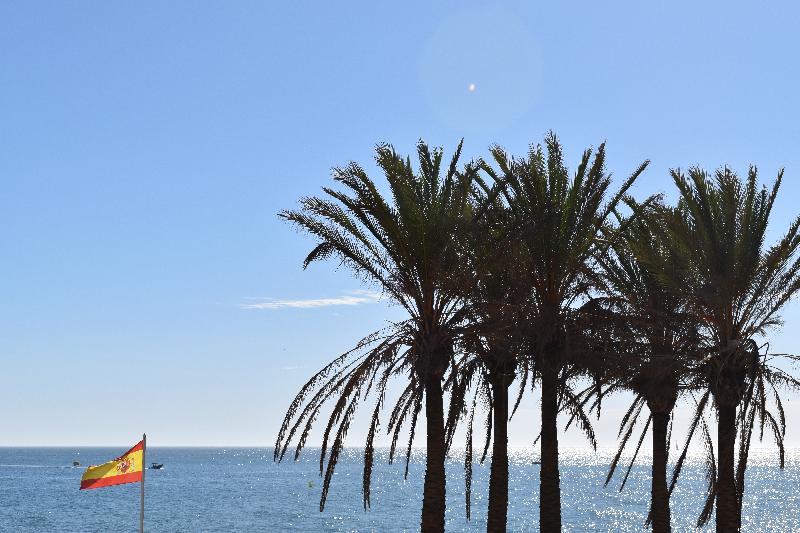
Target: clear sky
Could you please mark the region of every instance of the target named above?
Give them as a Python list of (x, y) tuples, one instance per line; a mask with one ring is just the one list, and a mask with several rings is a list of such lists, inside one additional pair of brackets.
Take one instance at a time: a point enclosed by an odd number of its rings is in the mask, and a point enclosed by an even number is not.
[[(302, 272), (301, 261), (313, 243), (278, 220), (276, 213), (329, 183), (330, 168), (354, 160), (370, 168), (374, 143), (388, 141), (407, 154), (420, 137), (451, 152), (463, 136), (467, 157), (482, 156), (494, 141), (519, 154), (551, 128), (561, 136), (573, 167), (582, 148), (607, 140), (610, 172), (624, 177), (644, 158), (653, 160), (635, 192), (671, 191), (666, 170), (698, 164), (710, 169), (726, 163), (742, 172), (755, 162), (764, 180), (772, 180), (780, 167), (786, 167), (785, 183), (773, 219), (776, 236), (800, 210), (800, 135), (798, 7), (792, 2), (453, 2), (2, 2), (0, 7), (0, 445), (125, 445), (147, 430), (153, 445), (271, 445), (284, 409), (297, 389), (318, 367), (399, 312), (374, 299), (348, 272), (322, 263)], [(793, 304), (786, 310), (787, 329), (772, 337), (773, 349), (800, 352), (800, 306)], [(534, 437), (536, 401), (531, 398), (511, 430), (511, 444), (527, 445)], [(599, 424), (601, 445), (613, 445), (622, 399)], [(800, 427), (791, 427), (790, 443), (800, 446)], [(581, 437), (569, 434), (562, 443), (580, 446)], [(349, 436), (357, 444), (364, 434), (361, 424)], [(792, 426), (800, 409), (796, 402), (789, 411)]]

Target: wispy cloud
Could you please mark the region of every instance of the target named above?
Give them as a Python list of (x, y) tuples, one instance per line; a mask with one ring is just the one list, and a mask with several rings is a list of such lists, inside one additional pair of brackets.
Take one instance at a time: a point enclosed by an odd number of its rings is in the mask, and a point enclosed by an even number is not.
[(353, 306), (368, 303), (374, 303), (379, 301), (381, 295), (377, 292), (364, 290), (359, 290), (355, 291), (350, 291), (344, 295), (338, 297), (309, 299), (296, 299), (292, 300), (286, 299), (262, 298), (247, 298), (251, 302), (240, 304), (240, 308), (250, 310), (274, 310), (286, 308), (297, 308), (306, 309), (336, 306)]

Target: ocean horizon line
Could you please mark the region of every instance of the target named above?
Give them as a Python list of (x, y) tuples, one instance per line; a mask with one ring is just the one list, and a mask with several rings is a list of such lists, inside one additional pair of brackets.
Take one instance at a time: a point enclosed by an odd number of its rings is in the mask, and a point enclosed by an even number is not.
[[(68, 444), (28, 445), (0, 444), (0, 450), (5, 449), (103, 449), (130, 446), (130, 442), (121, 444), (75, 445)], [(240, 444), (230, 445), (203, 444), (179, 445), (149, 445), (148, 448), (169, 449), (214, 449), (218, 450), (231, 449), (264, 450), (274, 450), (273, 444), (269, 446)], [(559, 451), (602, 452), (616, 452), (618, 448), (614, 446), (603, 446), (596, 449), (586, 446), (561, 446)], [(508, 445), (508, 451), (534, 451), (539, 449), (529, 445)], [(757, 452), (779, 451), (773, 446), (751, 446), (749, 450)], [(347, 445), (343, 449), (352, 450), (364, 450), (362, 445)], [(321, 450), (321, 446), (304, 446), (303, 451)], [(426, 450), (427, 446), (412, 446), (412, 451)], [(703, 451), (702, 446), (690, 446), (689, 451)], [(800, 445), (795, 446), (785, 446), (784, 450), (800, 450)], [(389, 450), (391, 446), (374, 446), (374, 450)], [(451, 450), (463, 450), (465, 445), (451, 446)], [(403, 453), (397, 453), (399, 457)]]

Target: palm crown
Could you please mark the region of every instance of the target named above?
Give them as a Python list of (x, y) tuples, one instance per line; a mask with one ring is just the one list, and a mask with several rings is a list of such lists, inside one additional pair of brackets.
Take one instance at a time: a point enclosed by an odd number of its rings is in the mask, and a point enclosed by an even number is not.
[[(672, 171), (672, 177), (681, 194), (678, 209), (681, 216), (669, 218), (665, 230), (674, 261), (672, 268), (658, 269), (660, 280), (674, 293), (683, 296), (700, 321), (714, 376), (712, 388), (718, 396), (717, 401), (738, 403), (743, 391), (744, 373), (753, 366), (745, 341), (762, 334), (769, 328), (780, 324), (779, 311), (800, 288), (800, 259), (796, 256), (800, 242), (800, 218), (796, 219), (782, 239), (766, 250), (764, 244), (769, 218), (782, 179), (782, 171), (770, 189), (757, 187), (757, 170), (752, 166), (745, 181), (726, 168), (717, 171), (712, 178), (700, 168), (690, 169), (688, 177), (678, 170)], [(729, 393), (734, 394), (733, 398), (722, 397)]]

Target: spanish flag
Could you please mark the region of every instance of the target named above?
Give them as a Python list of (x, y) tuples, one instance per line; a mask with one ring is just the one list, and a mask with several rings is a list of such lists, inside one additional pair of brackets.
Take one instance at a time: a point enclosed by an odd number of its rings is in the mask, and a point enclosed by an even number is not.
[(98, 466), (89, 466), (83, 475), (81, 480), (80, 489), (93, 489), (108, 486), (143, 481), (144, 439), (118, 458)]

